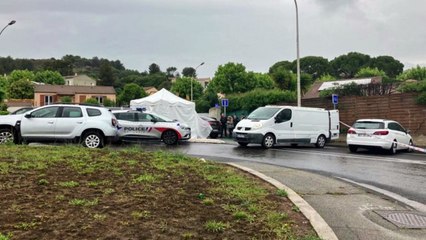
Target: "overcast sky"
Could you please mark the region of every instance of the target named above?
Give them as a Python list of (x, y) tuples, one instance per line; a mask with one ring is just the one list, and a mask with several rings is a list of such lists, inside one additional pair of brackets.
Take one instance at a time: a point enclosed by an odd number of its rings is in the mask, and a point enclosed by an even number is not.
[[(174, 66), (180, 71), (185, 67), (195, 67), (202, 62), (206, 64), (197, 70), (198, 77), (213, 77), (218, 66), (231, 61), (241, 63), (250, 71), (267, 72), (270, 66), (279, 60), (296, 60), (296, 29), (294, 0), (0, 0), (0, 29), (12, 20), (17, 20), (16, 24), (8, 27), (0, 37), (0, 57), (10, 56), (14, 58), (60, 58), (67, 54), (77, 55), (88, 58), (96, 56), (113, 60), (119, 60), (129, 69), (145, 71), (151, 63), (156, 62), (164, 72), (167, 67)], [(322, 56), (331, 60), (340, 55), (353, 51), (364, 53), (371, 56), (390, 55), (401, 61), (407, 68), (417, 65), (426, 65), (426, 0), (298, 0), (299, 9), (300, 51), (301, 56)]]

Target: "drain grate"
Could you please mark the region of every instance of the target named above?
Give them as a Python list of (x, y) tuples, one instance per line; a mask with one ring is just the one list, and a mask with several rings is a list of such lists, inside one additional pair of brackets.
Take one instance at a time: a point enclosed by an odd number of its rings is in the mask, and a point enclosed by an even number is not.
[(401, 228), (426, 228), (426, 213), (417, 212), (411, 211), (405, 211), (383, 210), (374, 210), (374, 212), (375, 212), (381, 216), (395, 225)]

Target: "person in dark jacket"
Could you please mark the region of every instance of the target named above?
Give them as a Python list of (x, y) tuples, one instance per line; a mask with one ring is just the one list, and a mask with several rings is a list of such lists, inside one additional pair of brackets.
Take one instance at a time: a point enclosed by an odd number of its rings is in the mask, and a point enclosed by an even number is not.
[(227, 137), (227, 119), (224, 113), (222, 113), (220, 118), (221, 126), (221, 133), (222, 137)]

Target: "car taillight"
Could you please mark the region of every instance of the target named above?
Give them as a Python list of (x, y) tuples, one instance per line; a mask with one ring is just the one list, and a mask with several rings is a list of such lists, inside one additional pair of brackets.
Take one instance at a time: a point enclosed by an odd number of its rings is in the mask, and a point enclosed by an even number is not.
[(117, 126), (118, 123), (116, 119), (114, 118), (112, 118), (111, 122), (114, 127)]
[(388, 135), (389, 133), (389, 131), (385, 130), (381, 130), (383, 131), (378, 131), (374, 132), (373, 136), (374, 135)]
[(352, 129), (349, 129), (347, 133), (348, 134), (356, 134), (356, 131)]

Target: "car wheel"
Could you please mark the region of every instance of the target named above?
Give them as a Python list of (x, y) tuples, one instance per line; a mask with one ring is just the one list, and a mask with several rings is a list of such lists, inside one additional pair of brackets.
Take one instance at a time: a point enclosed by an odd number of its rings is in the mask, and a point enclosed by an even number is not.
[(397, 150), (397, 143), (395, 139), (394, 142), (392, 144), (390, 149), (388, 150), (391, 155), (392, 155), (396, 154)]
[(1, 129), (0, 130), (0, 144), (13, 143), (15, 138), (14, 139), (14, 134), (12, 129), (10, 128), (3, 128)]
[(326, 139), (324, 135), (320, 135), (318, 138), (316, 143), (315, 144), (316, 147), (319, 148), (324, 148), (324, 147), (326, 143)]
[(82, 140), (82, 143), (84, 147), (91, 148), (102, 148), (104, 144), (104, 140), (103, 135), (96, 131), (90, 131), (85, 134)]
[(239, 145), (243, 147), (245, 147), (249, 144), (246, 142), (238, 142)]
[(356, 153), (356, 152), (358, 148), (357, 146), (349, 145), (348, 147), (350, 152), (352, 153)]
[(265, 149), (273, 147), (275, 143), (275, 138), (273, 134), (269, 133), (267, 134), (263, 137), (262, 143), (262, 147), (267, 148)]
[(178, 141), (178, 137), (176, 133), (177, 132), (171, 131), (173, 130), (168, 130), (163, 133), (161, 138), (163, 142), (167, 145), (176, 145)]

